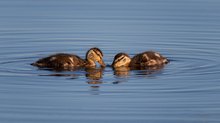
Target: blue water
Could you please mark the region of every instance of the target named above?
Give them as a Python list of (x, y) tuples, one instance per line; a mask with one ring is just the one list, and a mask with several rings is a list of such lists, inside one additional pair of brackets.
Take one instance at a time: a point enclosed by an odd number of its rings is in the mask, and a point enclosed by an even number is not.
[[(58, 123), (62, 122), (69, 123), (77, 122), (84, 123), (165, 123), (220, 123), (220, 61), (220, 0), (139, 0), (135, 1), (131, 0), (37, 0), (0, 0), (0, 123)], [(83, 58), (87, 50), (92, 47), (98, 47), (103, 51), (105, 64), (111, 64), (114, 55), (120, 52), (124, 52), (128, 53), (132, 56), (138, 53), (149, 50), (158, 51), (172, 61), (162, 69), (150, 71), (146, 70), (138, 70), (128, 71), (118, 74), (109, 67), (102, 69), (98, 68), (91, 70), (66, 71), (60, 72), (37, 69), (29, 64), (35, 61), (51, 54), (63, 52), (76, 54)]]

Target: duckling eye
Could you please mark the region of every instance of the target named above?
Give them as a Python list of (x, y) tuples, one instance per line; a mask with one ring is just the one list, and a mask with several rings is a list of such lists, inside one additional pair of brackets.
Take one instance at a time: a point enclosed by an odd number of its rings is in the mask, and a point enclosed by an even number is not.
[(89, 58), (93, 58), (94, 56), (92, 52), (89, 56)]

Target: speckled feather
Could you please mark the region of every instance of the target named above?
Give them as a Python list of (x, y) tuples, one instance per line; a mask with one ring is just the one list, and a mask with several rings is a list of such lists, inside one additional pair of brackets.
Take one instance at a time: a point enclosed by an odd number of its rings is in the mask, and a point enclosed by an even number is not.
[(60, 54), (56, 54), (43, 58), (32, 64), (32, 65), (40, 67), (57, 68), (76, 67), (85, 65), (85, 60), (82, 59), (78, 56), (73, 54), (69, 54), (61, 53)]
[(156, 52), (152, 51), (148, 51), (141, 53), (134, 56), (131, 61), (130, 66), (149, 66), (160, 65), (168, 63), (168, 60), (160, 54)]

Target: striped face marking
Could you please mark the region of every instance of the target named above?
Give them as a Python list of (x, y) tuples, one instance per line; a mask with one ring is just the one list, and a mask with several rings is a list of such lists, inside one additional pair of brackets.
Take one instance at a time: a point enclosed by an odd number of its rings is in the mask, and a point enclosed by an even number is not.
[(103, 57), (103, 56), (101, 52), (97, 50), (93, 50), (93, 51), (101, 60)]
[(113, 67), (117, 67), (128, 66), (131, 60), (128, 56), (122, 55), (118, 57), (114, 60), (113, 65)]
[(95, 50), (90, 50), (88, 54), (90, 60), (91, 59), (95, 61), (100, 61), (98, 60), (102, 59), (102, 54), (99, 52)]
[(115, 60), (115, 64), (116, 63), (120, 61), (126, 57), (126, 56), (123, 55), (119, 57)]
[(89, 64), (95, 64), (95, 62), (97, 62), (102, 66), (103, 66), (104, 68), (105, 64), (103, 60), (103, 55), (100, 49), (96, 48), (92, 48), (87, 52), (86, 56), (87, 60), (91, 63)]

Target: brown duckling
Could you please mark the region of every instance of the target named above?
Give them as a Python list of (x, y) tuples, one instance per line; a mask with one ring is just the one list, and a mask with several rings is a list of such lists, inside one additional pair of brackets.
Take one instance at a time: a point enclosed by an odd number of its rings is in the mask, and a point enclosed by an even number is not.
[(95, 62), (97, 62), (103, 67), (105, 67), (105, 64), (103, 60), (103, 55), (102, 51), (98, 48), (95, 47), (88, 50), (86, 54), (86, 58), (85, 60), (76, 55), (72, 54), (61, 53), (52, 55), (44, 58), (40, 59), (34, 63), (31, 64), (31, 65), (39, 67), (44, 67), (58, 69), (66, 69), (78, 67), (94, 67), (96, 66)]
[(123, 67), (121, 66), (130, 67), (147, 67), (158, 66), (163, 65), (168, 63), (168, 59), (164, 57), (160, 54), (156, 52), (152, 51), (147, 51), (136, 55), (132, 58), (130, 58), (128, 54), (124, 53), (118, 53), (114, 58), (112, 65), (112, 67), (116, 68), (117, 67)]

